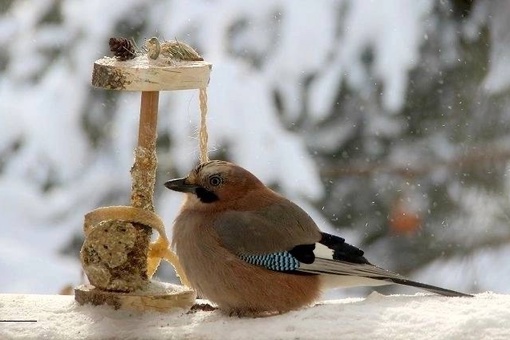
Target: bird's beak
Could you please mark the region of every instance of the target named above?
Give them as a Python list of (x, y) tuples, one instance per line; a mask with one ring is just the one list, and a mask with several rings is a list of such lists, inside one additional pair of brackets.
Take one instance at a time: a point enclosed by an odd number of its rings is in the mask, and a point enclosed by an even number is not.
[(179, 179), (174, 179), (166, 182), (164, 183), (165, 187), (171, 190), (180, 192), (189, 193), (195, 193), (196, 189), (200, 186), (188, 183), (187, 182), (187, 178), (177, 178)]

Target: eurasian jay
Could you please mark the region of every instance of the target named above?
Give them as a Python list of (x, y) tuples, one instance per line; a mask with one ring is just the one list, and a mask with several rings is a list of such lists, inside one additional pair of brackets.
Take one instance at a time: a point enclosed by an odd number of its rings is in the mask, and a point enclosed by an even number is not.
[(176, 251), (189, 282), (200, 295), (217, 304), (220, 309), (232, 315), (256, 315), (282, 313), (308, 305), (315, 301), (325, 289), (337, 287), (388, 285), (393, 283), (421, 288), (441, 295), (458, 297), (470, 295), (409, 280), (397, 274), (378, 267), (367, 261), (362, 250), (345, 242), (343, 238), (322, 232), (307, 213), (295, 204), (267, 187), (254, 175), (240, 166), (224, 161), (213, 160), (199, 165), (185, 178), (170, 180), (164, 184), (168, 189), (186, 193), (186, 199), (175, 221), (172, 244)]

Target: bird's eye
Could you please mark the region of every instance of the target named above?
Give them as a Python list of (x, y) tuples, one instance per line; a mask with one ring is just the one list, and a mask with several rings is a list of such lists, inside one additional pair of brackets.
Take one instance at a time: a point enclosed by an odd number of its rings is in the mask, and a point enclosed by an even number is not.
[(209, 178), (209, 184), (212, 186), (217, 186), (221, 184), (222, 182), (222, 178), (218, 175), (214, 175)]

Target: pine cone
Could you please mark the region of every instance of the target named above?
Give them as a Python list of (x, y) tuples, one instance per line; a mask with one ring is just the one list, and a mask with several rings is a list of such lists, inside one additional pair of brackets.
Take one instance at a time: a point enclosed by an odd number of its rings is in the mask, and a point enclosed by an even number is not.
[(131, 40), (124, 38), (116, 38), (112, 37), (109, 41), (110, 50), (118, 60), (123, 61), (129, 60), (135, 58), (136, 54), (136, 50), (134, 44)]

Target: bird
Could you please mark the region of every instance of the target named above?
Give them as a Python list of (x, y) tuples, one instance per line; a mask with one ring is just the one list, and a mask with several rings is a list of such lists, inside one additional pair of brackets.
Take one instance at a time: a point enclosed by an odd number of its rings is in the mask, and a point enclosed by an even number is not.
[(171, 190), (184, 193), (186, 197), (174, 221), (172, 243), (189, 283), (198, 294), (212, 302), (222, 311), (229, 315), (246, 316), (259, 316), (279, 314), (309, 306), (319, 299), (322, 293), (330, 288), (361, 286), (374, 286), (397, 284), (420, 288), (441, 295), (453, 297), (467, 297), (471, 295), (410, 280), (400, 275), (374, 265), (366, 259), (362, 250), (348, 243), (342, 237), (322, 232), (312, 218), (299, 206), (266, 186), (253, 174), (237, 164), (219, 160), (211, 160), (198, 165), (185, 177), (167, 181), (164, 185)]

